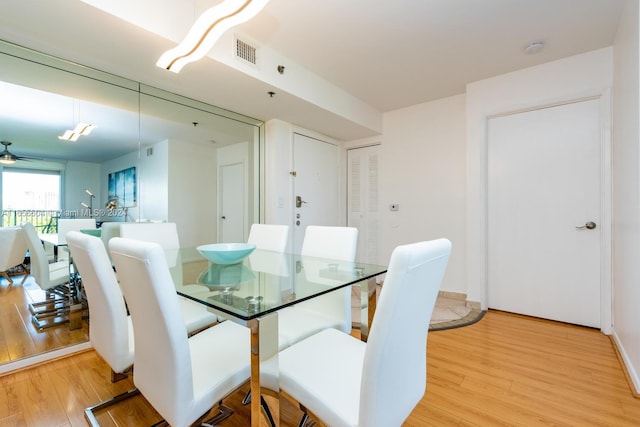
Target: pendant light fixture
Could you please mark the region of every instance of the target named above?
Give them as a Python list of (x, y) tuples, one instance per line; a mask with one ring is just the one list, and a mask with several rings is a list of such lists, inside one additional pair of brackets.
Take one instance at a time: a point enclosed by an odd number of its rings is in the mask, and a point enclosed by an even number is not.
[[(78, 140), (80, 136), (84, 136), (89, 135), (96, 126), (92, 124), (83, 123), (79, 122), (80, 110), (79, 103), (76, 108), (76, 104), (79, 102), (75, 99), (73, 99), (73, 122), (77, 123), (74, 129), (65, 130), (63, 134), (58, 136), (59, 139), (74, 142)], [(77, 113), (75, 112), (77, 107)]]
[(157, 66), (168, 70), (177, 73), (187, 64), (199, 60), (209, 52), (218, 38), (226, 31), (232, 27), (248, 21), (263, 9), (269, 0), (225, 0), (224, 2), (207, 10), (198, 18), (185, 38), (179, 45), (163, 54), (157, 62)]

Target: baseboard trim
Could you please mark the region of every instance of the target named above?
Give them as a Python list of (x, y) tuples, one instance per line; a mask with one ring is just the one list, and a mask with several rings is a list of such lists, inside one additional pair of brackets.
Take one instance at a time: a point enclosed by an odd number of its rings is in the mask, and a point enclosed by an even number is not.
[(92, 349), (91, 342), (86, 342), (80, 344), (72, 345), (61, 349), (55, 350), (32, 356), (11, 362), (0, 365), (0, 376), (30, 368), (54, 360), (70, 356), (74, 354)]
[(617, 357), (620, 363), (626, 379), (628, 383), (631, 393), (635, 398), (640, 399), (640, 379), (637, 372), (636, 372), (627, 355), (621, 342), (614, 329), (613, 332), (609, 337)]

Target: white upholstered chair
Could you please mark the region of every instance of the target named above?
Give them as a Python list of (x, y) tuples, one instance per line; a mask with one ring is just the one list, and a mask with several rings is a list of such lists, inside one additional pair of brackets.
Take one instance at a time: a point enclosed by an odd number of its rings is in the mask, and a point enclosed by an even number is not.
[(265, 224), (253, 224), (251, 227), (247, 242), (256, 245), (256, 249), (278, 252), (284, 252), (288, 241), (289, 227), (288, 225)]
[(14, 282), (6, 271), (17, 266), (22, 266), (25, 272), (22, 282), (28, 277), (28, 270), (24, 264), (24, 260), (26, 256), (27, 248), (26, 240), (23, 236), (23, 230), (19, 227), (0, 227), (0, 275), (6, 278), (10, 286)]
[[(155, 243), (159, 244), (163, 249), (169, 267), (171, 267), (171, 274), (175, 286), (183, 286), (182, 279), (182, 263), (180, 257), (180, 243), (176, 223), (170, 222), (147, 223), (122, 223), (120, 226), (120, 237)], [(218, 316), (211, 312), (201, 305), (184, 297), (179, 297), (179, 301), (189, 330), (193, 330), (205, 328), (219, 321)], [(186, 284), (189, 286), (201, 286), (204, 291), (208, 291), (205, 286)]]
[(120, 228), (121, 222), (103, 222), (101, 225), (101, 231), (100, 236), (103, 243), (107, 251), (107, 254), (110, 256), (108, 245), (109, 240), (114, 237), (120, 237)]
[(424, 394), (426, 387), (426, 345), (430, 319), (451, 250), (451, 243), (446, 238), (396, 247), (392, 254), (367, 344), (334, 328), (324, 330), (286, 349), (279, 354), (280, 388), (327, 425), (334, 427), (358, 426), (377, 427), (401, 426)]
[[(58, 229), (57, 227), (58, 241), (59, 245), (66, 245), (66, 236), (69, 231), (78, 231), (83, 230), (96, 229), (96, 222), (95, 218), (60, 218), (58, 221)], [(68, 257), (67, 247), (61, 246), (62, 252), (58, 252), (58, 260)]]
[[(67, 236), (68, 247), (81, 277), (88, 303), (90, 316), (89, 329), (90, 339), (92, 346), (111, 368), (111, 377), (112, 383), (125, 378), (132, 369), (134, 359), (134, 351), (133, 330), (130, 317), (127, 312), (123, 296), (106, 250), (102, 242), (99, 238), (76, 231), (70, 231)], [(85, 409), (85, 416), (92, 426), (99, 425), (94, 413), (139, 393), (137, 389), (133, 389)]]
[(60, 218), (58, 221), (58, 242), (61, 244), (66, 244), (66, 236), (69, 231), (78, 231), (87, 229), (96, 229), (96, 222), (95, 218)]
[[(334, 328), (350, 334), (352, 326), (351, 295), (351, 286), (341, 289), (295, 305), (279, 311), (279, 348), (282, 349), (325, 328)], [(336, 226), (308, 226), (305, 231), (301, 252), (303, 270), (305, 262), (311, 263), (316, 262), (316, 258), (328, 258), (336, 260), (353, 262), (355, 259), (357, 243), (357, 228)]]
[(111, 253), (132, 318), (135, 344), (134, 359), (135, 368), (133, 378), (136, 386), (147, 400), (172, 427), (187, 427), (200, 419), (221, 400), (250, 378), (250, 333), (248, 329), (233, 322), (223, 322), (189, 338), (180, 324), (180, 306), (163, 250), (158, 244), (119, 237), (110, 240)]
[(30, 304), (29, 308), (33, 315), (32, 319), (35, 325), (40, 328), (68, 322), (68, 317), (74, 296), (71, 288), (68, 261), (60, 261), (49, 264), (48, 257), (33, 225), (29, 223), (24, 223), (20, 225), (30, 253), (30, 273), (39, 287), (46, 292), (47, 297), (45, 301)]

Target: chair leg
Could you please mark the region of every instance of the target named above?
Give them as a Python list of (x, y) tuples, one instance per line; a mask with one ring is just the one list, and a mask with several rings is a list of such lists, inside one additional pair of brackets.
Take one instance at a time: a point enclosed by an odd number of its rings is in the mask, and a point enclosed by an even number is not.
[(2, 271), (0, 274), (1, 275), (7, 279), (8, 283), (10, 287), (13, 283), (13, 281), (6, 271)]
[(118, 373), (112, 370), (111, 371), (111, 382), (114, 383), (120, 381), (129, 377), (129, 373), (128, 372)]
[(308, 414), (304, 413), (298, 425), (298, 427), (305, 427), (306, 424), (309, 419), (309, 418)]
[(85, 409), (85, 417), (90, 426), (95, 427), (99, 427), (99, 424), (95, 416), (95, 412), (97, 412), (113, 405), (136, 395), (140, 393), (138, 389), (135, 388), (123, 393), (122, 393), (104, 401), (92, 406)]
[(263, 396), (260, 396), (260, 398), (261, 406), (269, 423), (270, 427), (275, 427), (276, 425), (270, 410), (266, 401)]
[(224, 420), (230, 417), (234, 412), (232, 409), (224, 405), (220, 402), (218, 406), (218, 413), (211, 418), (210, 418), (205, 421), (201, 422), (200, 426), (205, 427), (213, 427)]
[(246, 406), (247, 405), (251, 402), (251, 390), (249, 389), (242, 401), (242, 405)]
[[(268, 420), (271, 427), (275, 427), (275, 422), (272, 415), (267, 403), (265, 399), (261, 395), (261, 406)], [(242, 405), (248, 405), (251, 401), (251, 390), (249, 390), (246, 394), (242, 401)]]

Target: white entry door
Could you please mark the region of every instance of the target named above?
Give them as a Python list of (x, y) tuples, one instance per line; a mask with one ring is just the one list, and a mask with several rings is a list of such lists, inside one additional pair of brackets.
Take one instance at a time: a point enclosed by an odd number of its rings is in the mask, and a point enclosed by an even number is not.
[(493, 118), (488, 122), (488, 306), (492, 308), (587, 326), (601, 327), (601, 180), (600, 165), (601, 127), (599, 99), (578, 102)]
[(299, 253), (301, 249), (306, 225), (339, 225), (339, 214), (338, 210), (339, 202), (338, 173), (339, 169), (338, 146), (300, 134), (294, 133), (293, 146), (294, 170), (296, 174), (294, 181), (294, 223), (292, 227), (293, 232), (294, 252)]

